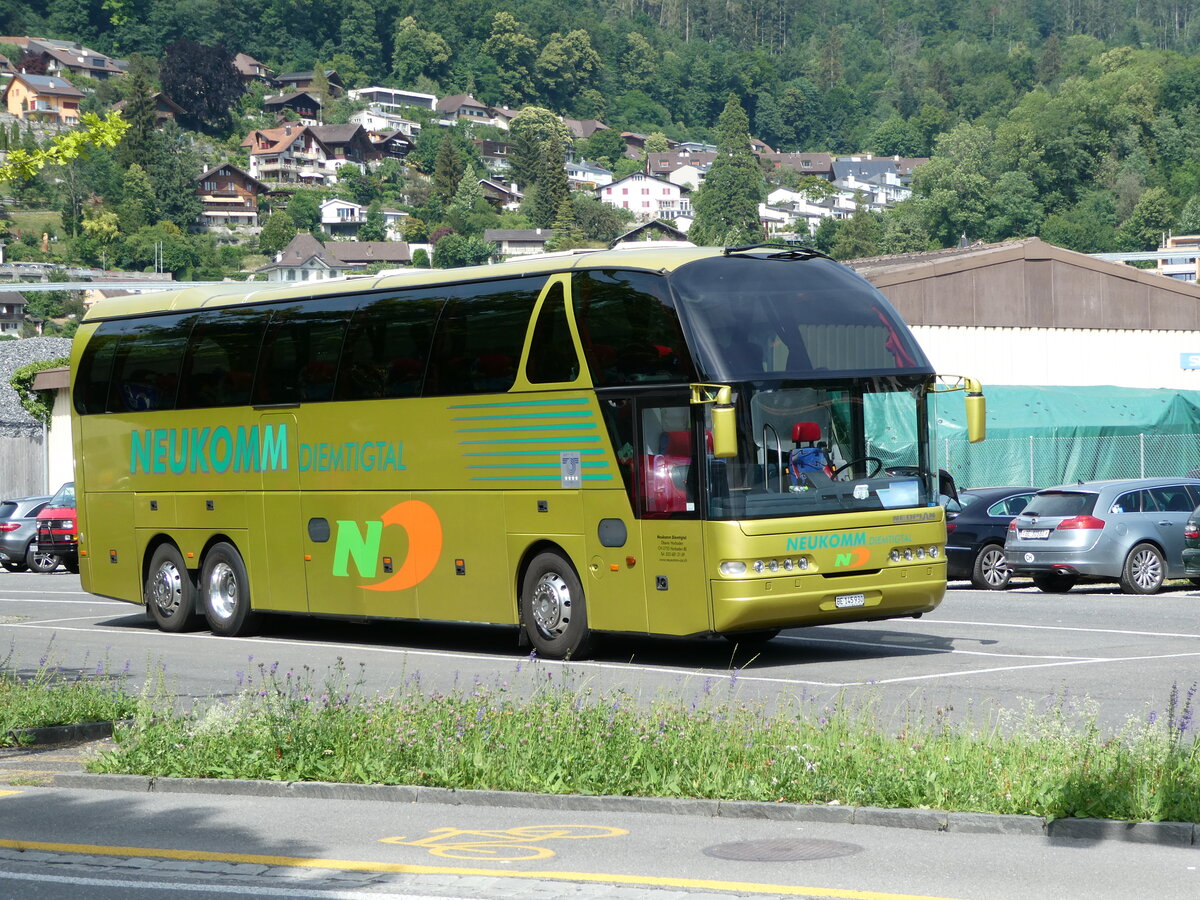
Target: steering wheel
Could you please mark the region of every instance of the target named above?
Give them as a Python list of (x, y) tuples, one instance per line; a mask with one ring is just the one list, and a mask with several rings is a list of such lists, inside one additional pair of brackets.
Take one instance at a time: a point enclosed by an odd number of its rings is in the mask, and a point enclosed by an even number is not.
[(883, 469), (883, 463), (881, 459), (871, 456), (865, 456), (853, 459), (834, 469), (830, 476), (832, 480), (837, 480), (842, 473), (853, 468), (858, 464), (863, 463), (874, 463), (874, 471), (870, 471), (865, 477), (872, 478), (878, 475)]

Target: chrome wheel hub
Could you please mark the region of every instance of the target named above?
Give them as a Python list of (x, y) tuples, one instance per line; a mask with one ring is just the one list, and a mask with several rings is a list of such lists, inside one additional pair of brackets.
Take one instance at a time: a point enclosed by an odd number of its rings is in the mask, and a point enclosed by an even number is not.
[(570, 621), (572, 600), (569, 587), (558, 573), (551, 572), (543, 575), (539, 580), (533, 591), (532, 602), (532, 612), (537, 629), (547, 637), (556, 637), (565, 631)]
[(207, 600), (209, 607), (213, 614), (222, 619), (229, 619), (233, 614), (237, 606), (239, 598), (239, 588), (237, 578), (232, 568), (226, 562), (219, 562), (213, 568), (209, 575), (207, 587)]
[(151, 584), (151, 601), (164, 617), (169, 617), (177, 612), (182, 601), (183, 591), (182, 577), (180, 572), (173, 564), (165, 563), (158, 568), (153, 577)]
[(1146, 551), (1135, 556), (1133, 561), (1132, 572), (1134, 582), (1144, 589), (1155, 588), (1161, 583), (1163, 576), (1160, 561), (1156, 553)]

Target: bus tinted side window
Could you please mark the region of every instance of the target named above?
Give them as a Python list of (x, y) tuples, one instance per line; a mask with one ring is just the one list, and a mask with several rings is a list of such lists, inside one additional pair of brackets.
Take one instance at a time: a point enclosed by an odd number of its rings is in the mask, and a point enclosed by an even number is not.
[(121, 336), (120, 322), (103, 322), (88, 342), (81, 358), (74, 386), (74, 403), (76, 411), (81, 414), (105, 413), (113, 362)]
[(265, 336), (255, 385), (253, 402), (258, 405), (327, 401), (332, 399), (344, 335), (355, 301), (353, 296), (331, 299), (311, 300), (274, 309)]
[(270, 313), (262, 308), (230, 307), (201, 312), (193, 330), (184, 360), (178, 408), (224, 407), (249, 404), (263, 335)]
[(525, 336), (533, 307), (544, 283), (544, 279), (514, 279), (448, 287), (446, 291), (450, 298), (438, 324), (424, 391), (426, 395), (476, 394), (508, 391), (514, 384)]
[(593, 381), (596, 386), (654, 383), (686, 383), (696, 381), (695, 371), (680, 326), (665, 278), (647, 273), (614, 271), (591, 271), (578, 274), (573, 283), (575, 313)]
[(565, 296), (562, 282), (556, 282), (550, 287), (541, 309), (535, 326), (526, 368), (526, 376), (529, 382), (537, 384), (544, 383), (573, 382), (578, 378), (580, 367), (568, 322)]
[(335, 400), (357, 400), (420, 396), (435, 326), (445, 300), (427, 291), (411, 291), (400, 294), (365, 300), (354, 314), (346, 336), (335, 395)]
[(105, 410), (113, 412), (167, 410), (175, 407), (180, 378), (180, 363), (190, 330), (196, 318), (194, 314), (158, 316), (125, 327), (113, 360), (112, 376)]

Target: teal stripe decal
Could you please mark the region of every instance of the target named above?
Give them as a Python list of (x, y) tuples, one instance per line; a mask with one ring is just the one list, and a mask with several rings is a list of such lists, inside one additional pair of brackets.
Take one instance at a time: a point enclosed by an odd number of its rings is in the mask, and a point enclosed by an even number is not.
[(490, 433), (524, 431), (544, 431), (548, 430), (559, 431), (597, 431), (597, 425), (593, 424), (572, 424), (550, 425), (524, 425), (503, 427), (459, 428), (455, 433)]
[[(553, 438), (526, 439), (484, 440), (474, 440), (460, 441), (459, 445), (493, 445), (497, 446), (508, 444), (536, 444), (553, 443), (559, 445), (563, 444), (569, 439), (564, 437), (555, 437)], [(569, 440), (575, 442), (598, 442), (600, 437), (590, 436), (571, 436)]]
[[(557, 465), (550, 465), (538, 463), (510, 463), (506, 464), (481, 464), (471, 465), (466, 468), (471, 469), (518, 469), (522, 468), (531, 469), (545, 469), (557, 471), (561, 468)], [(607, 468), (608, 464), (604, 462), (584, 462), (580, 464), (584, 468)]]
[[(474, 476), (469, 480), (476, 481), (531, 481), (560, 483), (561, 478), (557, 476)], [(581, 476), (583, 481), (611, 481), (614, 477), (610, 474), (597, 474), (591, 475), (585, 474)]]
[[(520, 456), (531, 457), (544, 456), (559, 457), (562, 451), (536, 451), (532, 450), (526, 451), (514, 450), (510, 451), (480, 452), (466, 452), (461, 455), (465, 457), (489, 457)], [(604, 453), (601, 448), (586, 448), (578, 451), (582, 455), (592, 455)]]
[(589, 403), (588, 398), (576, 398), (574, 399), (548, 400), (520, 401), (455, 405), (446, 408), (451, 410), (462, 409), (505, 408), (551, 406), (576, 405), (584, 405)]
[(593, 416), (592, 411), (566, 411), (546, 413), (476, 416), (464, 416), (451, 418), (454, 422), (465, 421), (504, 420), (512, 421), (526, 419), (534, 419), (543, 420), (548, 417), (559, 418), (589, 418)]

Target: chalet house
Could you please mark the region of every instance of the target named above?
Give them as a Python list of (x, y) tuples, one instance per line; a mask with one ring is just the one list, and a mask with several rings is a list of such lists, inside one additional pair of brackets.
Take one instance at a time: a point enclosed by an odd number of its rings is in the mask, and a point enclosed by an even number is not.
[(766, 153), (761, 155), (760, 159), (771, 168), (777, 171), (785, 169), (790, 169), (804, 175), (811, 175), (830, 180), (834, 179), (832, 167), (833, 157), (826, 153)]
[(227, 163), (204, 173), (197, 178), (197, 192), (203, 207), (199, 222), (204, 231), (214, 228), (238, 229), (254, 227), (259, 224), (259, 197), (268, 192), (268, 186), (232, 164)]
[(336, 173), (341, 166), (349, 164), (355, 165), (365, 174), (368, 162), (373, 156), (375, 147), (364, 129), (358, 125), (349, 124), (345, 125), (329, 125), (308, 127), (308, 131), (324, 145), (327, 152), (326, 167), (336, 182)]
[(599, 166), (583, 161), (568, 160), (564, 165), (567, 176), (569, 188), (573, 190), (584, 190), (593, 191), (599, 187), (612, 183), (614, 176), (612, 172)]
[(505, 142), (484, 139), (472, 141), (480, 157), (489, 173), (501, 177), (506, 177), (511, 170), (509, 155), (510, 145)]
[(403, 266), (412, 261), (409, 246), (404, 242), (382, 241), (378, 242), (332, 241), (323, 245), (309, 233), (303, 233), (296, 236), (271, 262), (256, 271), (267, 275), (268, 281), (309, 281), (343, 277), (363, 271), (367, 266), (381, 262), (393, 266)]
[(374, 110), (391, 113), (401, 113), (407, 106), (433, 110), (437, 107), (437, 99), (435, 95), (386, 87), (372, 86), (349, 91), (349, 98), (365, 103)]
[[(186, 111), (162, 92), (156, 92), (152, 98), (154, 106), (156, 124), (161, 124), (166, 121), (174, 120)], [(126, 99), (113, 104), (112, 109), (118, 111), (123, 111), (127, 105)]]
[(687, 242), (687, 236), (685, 231), (659, 219), (655, 219), (637, 226), (618, 237), (609, 243), (609, 247), (613, 248), (627, 244), (633, 243), (654, 241)]
[(237, 69), (244, 83), (248, 84), (255, 81), (259, 81), (270, 84), (274, 81), (272, 74), (269, 68), (252, 57), (244, 53), (237, 53), (234, 58), (234, 65)]
[(81, 76), (99, 80), (106, 80), (124, 73), (124, 68), (115, 60), (99, 52), (86, 47), (77, 42), (60, 41), (41, 38), (29, 38), (25, 49), (27, 53), (38, 55), (45, 65), (45, 74), (66, 79), (71, 76)]
[(268, 183), (302, 183), (318, 185), (333, 183), (325, 163), (330, 155), (324, 144), (305, 126), (286, 125), (279, 128), (252, 131), (240, 145), (249, 148), (250, 176)]
[[(332, 198), (320, 204), (321, 223), (322, 229), (332, 237), (342, 239), (355, 239), (367, 219), (367, 206), (339, 198)], [(384, 209), (382, 212), (388, 241), (401, 241), (403, 234), (403, 221), (409, 214), (393, 209)]]
[(492, 206), (498, 209), (518, 210), (524, 196), (517, 188), (512, 185), (489, 179), (480, 179), (479, 183), (485, 198)]
[(380, 161), (387, 159), (404, 160), (413, 148), (414, 144), (410, 137), (400, 131), (396, 131), (384, 134), (368, 133), (372, 147), (369, 160)]
[(668, 180), (675, 184), (694, 190), (701, 185), (716, 157), (716, 152), (696, 151), (677, 148), (671, 151), (651, 153), (647, 155), (647, 173)]
[(79, 105), (84, 93), (60, 77), (31, 75), (18, 73), (8, 83), (4, 90), (3, 97), (7, 111), (20, 119), (33, 119), (55, 122), (73, 126), (79, 123)]
[(567, 118), (563, 118), (562, 122), (568, 129), (576, 140), (583, 140), (589, 138), (598, 130), (608, 130), (608, 126), (598, 120), (593, 119), (583, 120), (579, 120)]
[(27, 301), (21, 293), (14, 291), (0, 291), (0, 335), (15, 335), (19, 336), (20, 326), (24, 319), (24, 312)]
[(542, 253), (548, 240), (554, 235), (551, 229), (487, 229), (484, 233), (484, 240), (493, 243), (497, 246), (497, 259), (505, 259), (511, 257)]
[[(311, 91), (313, 87), (315, 72), (304, 72), (286, 73), (275, 76), (274, 81), (282, 93), (305, 91)], [(329, 95), (333, 98), (344, 96), (346, 92), (344, 84), (335, 70), (325, 70), (325, 75), (329, 88)]]
[(677, 214), (690, 212), (691, 206), (687, 188), (663, 179), (639, 172), (597, 189), (596, 194), (600, 200), (613, 206), (630, 210), (642, 222), (658, 218), (673, 218)]
[(506, 106), (490, 107), (489, 111), (491, 118), (491, 124), (504, 131), (508, 131), (512, 120), (519, 114), (520, 110), (513, 109)]
[(439, 100), (436, 105), (436, 110), (448, 119), (456, 120), (461, 118), (480, 123), (485, 123), (492, 117), (489, 108), (468, 94), (457, 94)]
[(319, 125), (321, 114), (321, 102), (315, 95), (305, 91), (298, 91), (289, 93), (267, 97), (263, 98), (263, 107), (266, 112), (286, 117), (289, 112), (295, 116), (301, 125)]

